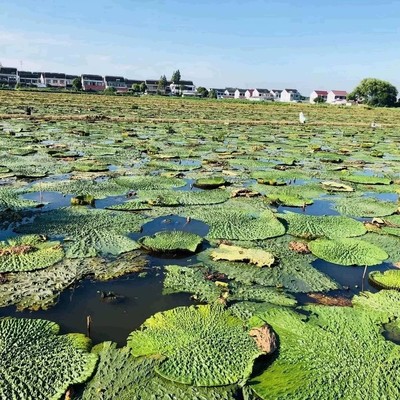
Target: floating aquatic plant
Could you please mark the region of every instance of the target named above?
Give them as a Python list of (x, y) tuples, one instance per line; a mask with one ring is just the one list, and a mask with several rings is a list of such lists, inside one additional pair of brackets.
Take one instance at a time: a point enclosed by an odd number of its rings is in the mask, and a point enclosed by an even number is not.
[(161, 231), (152, 236), (146, 236), (142, 237), (139, 241), (142, 246), (147, 249), (158, 252), (190, 252), (194, 253), (199, 247), (203, 240), (199, 235), (190, 232), (175, 230), (171, 231)]
[(240, 261), (246, 262), (246, 261), (259, 267), (270, 266), (274, 263), (275, 259), (271, 253), (261, 249), (253, 248), (248, 249), (237, 246), (222, 244), (221, 243), (219, 247), (211, 252), (211, 257), (215, 260)]
[(160, 362), (158, 359), (144, 357), (142, 358), (136, 358), (132, 357), (130, 349), (126, 347), (118, 348), (115, 343), (105, 342), (94, 347), (92, 352), (99, 355), (99, 363), (94, 376), (91, 381), (87, 383), (83, 395), (83, 400), (92, 400), (98, 398), (100, 394), (104, 399), (133, 400), (156, 399), (160, 398), (167, 400), (179, 399), (192, 400), (203, 400), (207, 399), (220, 400), (230, 400), (234, 398), (237, 387), (232, 385), (219, 388), (207, 388), (175, 384), (162, 378), (156, 374), (155, 368)]
[(56, 323), (38, 319), (28, 319), (4, 318), (0, 321), (0, 373), (2, 377), (0, 381), (0, 399), (48, 399), (57, 400), (62, 398), (67, 390), (71, 385), (83, 383), (92, 375), (98, 359), (97, 355), (88, 353), (91, 341), (82, 334), (58, 335), (59, 327)]
[(157, 313), (144, 322), (140, 330), (132, 332), (128, 339), (128, 345), (135, 357), (160, 355), (166, 358), (154, 369), (158, 374), (167, 379), (184, 384), (198, 386), (219, 386), (245, 382), (251, 373), (254, 360), (262, 353), (257, 347), (256, 343), (245, 330), (242, 321), (219, 306), (192, 306), (190, 307), (180, 307), (164, 312)]
[(350, 197), (348, 198), (343, 198), (336, 200), (334, 207), (339, 212), (343, 215), (351, 216), (356, 217), (378, 217), (391, 215), (396, 212), (398, 207), (396, 203), (385, 201), (381, 201), (374, 198), (368, 197)]
[(60, 261), (64, 256), (64, 252), (59, 241), (49, 241), (38, 235), (29, 235), (25, 236), (13, 238), (0, 242), (0, 272), (12, 272), (29, 271), (46, 268)]
[(267, 321), (278, 335), (280, 341), (279, 356), (261, 375), (256, 376), (250, 381), (250, 385), (258, 396), (263, 399), (321, 399), (332, 400), (340, 398), (347, 399), (369, 399), (373, 400), (397, 398), (400, 394), (399, 378), (400, 370), (400, 356), (398, 345), (386, 340), (381, 333), (381, 324), (388, 322), (388, 317), (398, 315), (400, 294), (389, 293), (379, 297), (380, 301), (391, 298), (394, 300), (384, 314), (369, 307), (368, 303), (373, 302), (376, 295), (369, 294), (362, 303), (356, 302), (353, 308), (343, 307), (309, 306), (305, 310), (311, 314), (308, 318), (289, 309), (277, 308), (268, 310), (259, 317), (263, 321)]
[(383, 272), (377, 271), (373, 271), (369, 273), (369, 279), (372, 283), (381, 288), (388, 289), (393, 289), (400, 290), (400, 270), (396, 269), (397, 270), (388, 270)]
[(377, 246), (359, 239), (344, 238), (335, 240), (323, 239), (319, 239), (308, 243), (309, 248), (315, 256), (329, 262), (347, 266), (355, 265), (364, 266), (368, 266), (380, 264), (388, 258), (388, 254), (383, 250)]
[(278, 216), (288, 224), (288, 233), (294, 236), (310, 239), (322, 237), (334, 238), (349, 237), (355, 237), (363, 235), (366, 233), (366, 229), (362, 223), (347, 217), (341, 216), (317, 216), (292, 213), (285, 213)]
[(54, 237), (63, 237), (65, 242), (66, 252), (66, 256), (70, 258), (87, 257), (93, 257), (100, 254), (111, 254), (116, 255), (139, 248), (137, 243), (126, 236), (127, 233), (140, 231), (141, 225), (147, 221), (141, 214), (121, 213), (97, 209), (92, 209), (71, 207), (51, 211), (38, 215), (32, 224), (23, 225), (18, 228), (18, 232), (44, 234)]

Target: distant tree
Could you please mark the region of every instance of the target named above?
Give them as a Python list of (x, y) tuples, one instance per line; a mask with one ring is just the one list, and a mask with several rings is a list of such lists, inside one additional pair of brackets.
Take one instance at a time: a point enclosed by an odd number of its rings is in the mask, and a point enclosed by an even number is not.
[(72, 86), (74, 90), (78, 91), (82, 90), (82, 83), (81, 78), (77, 77), (78, 78), (74, 78), (74, 80), (72, 82)]
[(397, 99), (398, 92), (395, 86), (390, 83), (389, 82), (373, 78), (367, 78), (362, 80), (358, 86), (348, 95), (348, 100), (355, 100), (371, 106), (384, 107), (391, 107), (395, 106)]
[(110, 87), (106, 88), (103, 92), (103, 94), (108, 95), (112, 95), (116, 94), (117, 90), (115, 87)]
[(159, 80), (158, 83), (157, 89), (159, 93), (165, 93), (165, 89), (167, 85), (167, 80), (165, 75), (162, 75)]
[(137, 92), (136, 93), (141, 91), (140, 85), (141, 86), (139, 83), (136, 83), (132, 85), (132, 88), (133, 92)]
[(145, 93), (147, 89), (147, 86), (145, 82), (142, 82), (140, 85), (140, 92)]
[(211, 89), (208, 94), (209, 99), (210, 98), (217, 99), (217, 91), (216, 93), (215, 89)]
[(315, 102), (313, 103), (319, 104), (326, 103), (326, 100), (321, 96), (317, 96), (313, 101)]
[(209, 91), (204, 87), (201, 87), (201, 86), (197, 88), (197, 93), (202, 97), (207, 97), (209, 95)]
[(175, 71), (174, 71), (172, 75), (171, 80), (174, 84), (178, 85), (180, 83), (181, 79), (181, 74), (179, 70), (179, 69)]

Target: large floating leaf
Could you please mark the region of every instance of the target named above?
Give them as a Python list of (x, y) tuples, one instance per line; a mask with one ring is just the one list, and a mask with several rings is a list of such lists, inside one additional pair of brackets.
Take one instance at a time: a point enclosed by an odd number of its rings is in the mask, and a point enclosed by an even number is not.
[(394, 270), (388, 270), (383, 272), (377, 271), (373, 271), (369, 274), (369, 278), (372, 283), (381, 288), (388, 289), (393, 289), (400, 290), (400, 269)]
[(188, 210), (183, 213), (193, 218), (201, 220), (210, 225), (210, 230), (208, 237), (214, 239), (243, 240), (250, 240), (265, 239), (282, 235), (286, 232), (284, 226), (278, 221), (273, 212), (269, 210), (265, 210), (260, 213), (255, 213), (230, 206)]
[(117, 184), (114, 180), (110, 180), (99, 182), (92, 180), (69, 180), (65, 181), (49, 181), (37, 183), (30, 187), (30, 191), (51, 191), (60, 192), (64, 194), (83, 195), (91, 195), (98, 199), (107, 198), (105, 197), (120, 195), (126, 193), (127, 189), (124, 187)]
[[(394, 399), (400, 397), (400, 355), (399, 346), (385, 339), (381, 333), (381, 324), (388, 322), (388, 317), (398, 315), (400, 294), (387, 293), (396, 301), (391, 302), (391, 308), (387, 310), (387, 315), (377, 313), (367, 305), (376, 295), (371, 295), (365, 299), (363, 305), (355, 304), (354, 308), (340, 307), (310, 306), (305, 309), (312, 313), (309, 319), (288, 309), (272, 309), (264, 313), (261, 318), (270, 324), (279, 337), (280, 345), (278, 358), (260, 375), (253, 378), (250, 384), (257, 395), (266, 400), (275, 399), (320, 399), (326, 400), (349, 399), (367, 399), (371, 400)], [(379, 297), (385, 304), (385, 297)]]
[(146, 201), (150, 204), (156, 206), (183, 206), (187, 205), (191, 206), (196, 205), (205, 205), (223, 203), (228, 200), (230, 196), (228, 192), (223, 190), (195, 191), (184, 191), (162, 190), (150, 190), (146, 191), (140, 191), (139, 198), (142, 201)]
[(60, 261), (64, 256), (64, 252), (59, 241), (48, 242), (38, 235), (28, 235), (21, 237), (13, 238), (6, 241), (0, 242), (0, 272), (12, 272), (29, 271), (46, 268)]
[(91, 341), (81, 334), (58, 335), (59, 326), (53, 322), (36, 319), (23, 319), (5, 318), (0, 320), (0, 377), (0, 399), (31, 399), (44, 400), (48, 399), (55, 400), (60, 399), (71, 385), (83, 383), (90, 377), (94, 370), (97, 362), (97, 355), (88, 353)]
[(374, 233), (367, 233), (362, 239), (366, 241), (375, 245), (379, 247), (389, 254), (389, 261), (396, 264), (400, 262), (400, 238), (396, 236), (386, 235), (382, 235)]
[(99, 209), (71, 208), (60, 209), (41, 214), (37, 217), (32, 224), (20, 226), (17, 230), (21, 232), (44, 234), (57, 237), (63, 237), (66, 242), (66, 254), (68, 258), (87, 257), (93, 257), (99, 254), (111, 254), (116, 255), (139, 248), (137, 243), (126, 236), (127, 233), (139, 231), (142, 224), (147, 221), (143, 216), (136, 214), (113, 212)]
[(251, 373), (254, 359), (261, 354), (254, 341), (244, 329), (243, 322), (218, 306), (193, 306), (191, 307), (181, 307), (158, 313), (146, 320), (142, 326), (141, 330), (132, 332), (128, 339), (128, 346), (132, 349), (133, 356), (161, 355), (167, 357), (156, 369), (157, 373), (170, 380), (181, 383), (197, 386), (218, 386), (245, 382)]
[(341, 180), (347, 181), (349, 182), (361, 184), (378, 185), (388, 185), (392, 183), (392, 180), (388, 178), (374, 176), (362, 175), (348, 175), (346, 176), (340, 176)]
[(93, 378), (86, 386), (83, 396), (83, 400), (92, 400), (100, 398), (110, 400), (112, 399), (125, 400), (163, 399), (168, 400), (180, 399), (191, 400), (203, 400), (207, 399), (218, 400), (233, 400), (237, 387), (233, 386), (229, 386), (218, 388), (203, 388), (191, 386), (175, 384), (160, 377), (155, 373), (154, 368), (160, 363), (156, 359), (150, 358), (136, 358), (132, 357), (130, 349), (126, 347), (119, 349), (116, 348), (116, 344), (110, 342), (106, 342), (94, 347), (92, 352), (99, 355), (100, 359), (96, 372)]
[(186, 182), (182, 179), (178, 178), (170, 178), (158, 176), (123, 176), (115, 179), (116, 183), (132, 190), (153, 190), (168, 189), (174, 187), (178, 187), (185, 186)]
[(377, 246), (359, 239), (344, 238), (334, 240), (320, 239), (313, 241), (308, 244), (309, 248), (315, 256), (329, 262), (347, 266), (355, 265), (364, 266), (368, 266), (380, 264), (388, 258), (388, 254), (383, 250)]
[(288, 233), (294, 236), (310, 239), (322, 237), (335, 238), (360, 236), (366, 233), (364, 225), (360, 222), (347, 217), (339, 216), (317, 216), (292, 213), (288, 213), (284, 214), (279, 214), (279, 217), (286, 221), (288, 225)]
[(338, 199), (335, 204), (334, 208), (342, 214), (344, 215), (356, 217), (374, 217), (387, 216), (395, 213), (398, 207), (395, 203), (391, 202), (383, 201), (378, 200), (374, 198), (366, 197), (361, 198), (359, 197), (351, 197), (347, 198)]
[(199, 235), (190, 232), (180, 231), (161, 231), (152, 236), (145, 236), (140, 239), (141, 245), (146, 248), (154, 251), (163, 252), (186, 251), (194, 253), (201, 244), (203, 240)]

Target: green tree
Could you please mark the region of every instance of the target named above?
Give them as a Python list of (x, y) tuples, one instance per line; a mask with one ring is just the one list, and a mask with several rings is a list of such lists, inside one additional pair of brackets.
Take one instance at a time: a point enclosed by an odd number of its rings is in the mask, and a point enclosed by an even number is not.
[(140, 85), (140, 92), (145, 93), (147, 89), (147, 86), (145, 82), (142, 82)]
[(201, 87), (201, 86), (197, 88), (197, 93), (202, 97), (207, 97), (209, 95), (209, 91), (204, 87)]
[(141, 85), (138, 83), (136, 83), (132, 85), (132, 88), (133, 92), (137, 92), (136, 93), (141, 91)]
[(395, 86), (390, 83), (389, 82), (373, 78), (367, 78), (362, 80), (358, 86), (348, 95), (348, 100), (356, 100), (368, 105), (372, 106), (385, 107), (393, 107), (397, 100), (397, 96), (398, 92)]
[(322, 96), (318, 96), (314, 99), (314, 103), (319, 104), (326, 103), (326, 101)]
[(103, 94), (108, 95), (112, 95), (116, 94), (117, 90), (115, 87), (110, 87), (106, 88), (103, 92)]
[(179, 70), (179, 69), (175, 71), (174, 71), (172, 75), (171, 81), (175, 84), (178, 85), (180, 83), (181, 79), (181, 74)]
[(158, 83), (157, 89), (159, 93), (165, 93), (165, 89), (167, 85), (167, 80), (165, 75), (162, 75), (159, 80)]
[(78, 78), (74, 78), (74, 80), (72, 82), (72, 86), (74, 90), (78, 91), (82, 90), (82, 83), (81, 78), (77, 77)]
[(216, 93), (215, 89), (211, 89), (208, 94), (209, 99), (210, 98), (217, 99), (217, 91)]

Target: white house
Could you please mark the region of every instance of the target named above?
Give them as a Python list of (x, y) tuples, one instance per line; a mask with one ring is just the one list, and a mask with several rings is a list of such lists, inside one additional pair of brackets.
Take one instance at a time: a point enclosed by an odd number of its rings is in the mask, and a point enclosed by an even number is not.
[(77, 75), (70, 75), (66, 74), (65, 76), (66, 80), (66, 86), (68, 87), (72, 87), (73, 83), (73, 82), (76, 78), (81, 79), (81, 77)]
[(214, 90), (218, 99), (224, 98), (225, 90), (226, 89), (210, 88), (209, 87), (209, 91), (210, 91)]
[(297, 89), (284, 89), (281, 93), (281, 94), (280, 100), (283, 102), (291, 102), (300, 101), (301, 99), (301, 95), (298, 91)]
[(327, 101), (328, 91), (322, 90), (314, 90), (310, 95), (310, 103), (314, 104), (315, 103), (315, 99), (318, 97), (322, 98), (325, 102)]
[(258, 88), (254, 89), (251, 98), (253, 100), (260, 100), (265, 101), (270, 100), (274, 100), (274, 98), (270, 90), (266, 89), (256, 89)]
[(224, 92), (224, 98), (228, 98), (233, 99), (235, 96), (235, 90), (236, 89), (228, 87), (230, 88), (226, 88)]
[(169, 86), (171, 91), (171, 95), (179, 94), (183, 95), (182, 96), (182, 97), (189, 96), (193, 96), (197, 95), (196, 91), (196, 87), (192, 81), (185, 80), (181, 80), (178, 85), (172, 82)]
[(41, 74), (40, 81), (41, 86), (49, 87), (64, 88), (66, 87), (66, 77), (65, 73), (57, 73), (45, 72)]
[(246, 91), (245, 89), (236, 89), (234, 93), (234, 98), (237, 99), (245, 99), (245, 95)]
[(91, 91), (95, 92), (102, 91), (105, 89), (105, 83), (103, 77), (99, 75), (89, 74), (83, 74), (81, 77), (82, 87), (84, 91)]
[(128, 88), (124, 77), (120, 76), (105, 76), (104, 79), (106, 89), (109, 88), (115, 88), (118, 93), (124, 93), (128, 91)]
[(332, 90), (328, 92), (327, 99), (327, 103), (334, 104), (346, 104), (347, 92), (342, 90)]
[(272, 100), (276, 101), (280, 101), (281, 97), (281, 94), (283, 90), (273, 89), (270, 91), (271, 97), (272, 95)]

